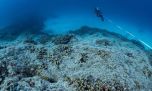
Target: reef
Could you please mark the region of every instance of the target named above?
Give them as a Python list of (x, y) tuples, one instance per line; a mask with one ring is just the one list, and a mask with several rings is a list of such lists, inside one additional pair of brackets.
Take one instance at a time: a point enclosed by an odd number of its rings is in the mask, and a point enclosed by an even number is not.
[(63, 35), (59, 35), (42, 33), (36, 34), (30, 33), (26, 34), (23, 33), (18, 35), (18, 38), (15, 38), (11, 35), (14, 39), (10, 41), (6, 41), (5, 38), (1, 38), (0, 45), (0, 91), (152, 91), (152, 50), (147, 49), (143, 44), (136, 40), (131, 40), (119, 34), (111, 32), (105, 29), (92, 28), (87, 26), (84, 26), (79, 29), (71, 31)]
[[(78, 35), (82, 35), (89, 34), (93, 34), (101, 32), (101, 30), (97, 28), (91, 28), (87, 26), (84, 26), (79, 29), (74, 31), (72, 31), (68, 32), (74, 34)], [(104, 31), (103, 29), (102, 31)]]
[(106, 81), (103, 81), (99, 78), (95, 78), (91, 75), (89, 76), (88, 76), (85, 78), (73, 78), (65, 77), (65, 81), (66, 81), (70, 84), (68, 85), (72, 85), (77, 88), (75, 89), (78, 91), (126, 91), (128, 90), (128, 86), (122, 86), (124, 85), (119, 82), (121, 81), (115, 80), (113, 78), (113, 80), (105, 82)]
[(110, 40), (106, 39), (101, 39), (103, 40), (99, 39), (101, 40), (96, 40), (96, 44), (100, 46), (103, 46), (101, 45), (106, 46), (112, 46), (112, 44)]
[(60, 44), (67, 44), (72, 40), (73, 36), (71, 33), (71, 35), (69, 34), (67, 35), (61, 35), (57, 36), (52, 39), (52, 42), (57, 45)]

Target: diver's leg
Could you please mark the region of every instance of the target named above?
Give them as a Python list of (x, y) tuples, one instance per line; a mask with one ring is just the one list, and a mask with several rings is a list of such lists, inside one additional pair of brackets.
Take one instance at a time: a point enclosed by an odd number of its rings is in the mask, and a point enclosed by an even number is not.
[(100, 16), (101, 20), (104, 21), (104, 17), (102, 16)]

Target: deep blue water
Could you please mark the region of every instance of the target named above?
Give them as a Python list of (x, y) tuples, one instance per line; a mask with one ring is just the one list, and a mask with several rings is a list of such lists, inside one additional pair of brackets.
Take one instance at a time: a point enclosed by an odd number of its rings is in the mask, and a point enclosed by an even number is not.
[[(28, 30), (29, 27), (35, 26), (37, 28), (32, 30), (34, 31), (38, 31), (43, 29), (49, 31), (53, 31), (57, 33), (61, 33), (65, 31), (66, 30), (77, 28), (82, 25), (87, 25), (96, 27), (105, 28), (109, 29), (111, 31), (115, 31), (125, 35), (123, 31), (128, 31), (135, 35), (137, 39), (140, 39), (152, 46), (152, 37), (151, 39), (152, 31), (152, 1), (150, 0), (0, 0), (0, 28), (1, 28), (13, 25), (18, 26), (18, 29), (15, 29), (15, 33), (16, 32), (20, 32)], [(94, 8), (96, 7), (100, 7), (106, 19), (105, 22), (101, 22), (95, 15), (94, 12)], [(14, 30), (10, 30), (6, 32), (10, 32)], [(3, 32), (5, 31), (0, 31)]]

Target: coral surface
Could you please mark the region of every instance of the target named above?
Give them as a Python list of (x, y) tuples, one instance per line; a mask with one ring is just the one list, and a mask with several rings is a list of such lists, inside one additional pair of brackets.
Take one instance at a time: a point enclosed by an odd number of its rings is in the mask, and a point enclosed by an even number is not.
[(15, 40), (9, 41), (1, 39), (0, 44), (0, 91), (152, 91), (152, 51), (145, 48), (139, 41), (135, 40), (130, 40), (118, 34), (102, 29), (92, 28), (85, 26), (77, 30), (72, 31), (64, 35), (50, 35), (42, 33), (38, 35), (36, 34), (20, 34)]

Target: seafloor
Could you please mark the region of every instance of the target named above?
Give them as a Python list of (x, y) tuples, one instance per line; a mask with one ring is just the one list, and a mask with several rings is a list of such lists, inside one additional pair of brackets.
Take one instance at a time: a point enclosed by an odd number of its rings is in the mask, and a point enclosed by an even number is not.
[(50, 35), (43, 33), (34, 34), (26, 33), (21, 34), (17, 37), (12, 35), (6, 34), (0, 36), (0, 91), (152, 91), (152, 51), (145, 48), (141, 43), (136, 40), (130, 40), (118, 34), (101, 29), (86, 27), (88, 26), (84, 26), (79, 29), (74, 31), (71, 31), (66, 34), (62, 35)]

